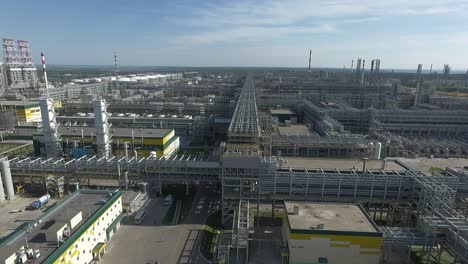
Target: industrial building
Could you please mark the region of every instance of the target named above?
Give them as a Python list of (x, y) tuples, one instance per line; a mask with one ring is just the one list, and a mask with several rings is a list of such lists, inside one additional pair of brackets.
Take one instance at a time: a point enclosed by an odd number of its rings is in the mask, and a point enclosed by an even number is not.
[[(120, 128), (116, 127), (111, 129), (113, 154), (117, 156), (134, 156), (136, 151), (140, 157), (150, 156), (153, 151), (159, 157), (169, 157), (178, 151), (180, 143), (179, 137), (175, 136), (174, 129), (150, 129), (146, 128), (142, 129)], [(96, 132), (93, 127), (68, 127), (60, 126), (58, 130), (61, 137), (64, 151), (67, 156), (74, 156), (73, 151), (79, 150), (83, 153), (83, 145), (86, 149), (85, 152), (89, 155), (97, 154)], [(38, 155), (45, 153), (45, 147), (44, 136), (40, 131), (33, 136), (35, 152)], [(78, 155), (80, 158), (82, 155)]]
[[(41, 118), (40, 107), (38, 102), (30, 101), (24, 101), (4, 100), (0, 100), (0, 108), (2, 112), (14, 111), (14, 118), (16, 125), (21, 124), (28, 124), (26, 123), (32, 124), (36, 123), (36, 124), (41, 122)], [(7, 122), (9, 121), (4, 121)]]
[[(334, 257), (345, 256), (357, 258), (357, 263), (374, 263), (377, 258), (385, 259), (393, 246), (402, 247), (409, 252), (415, 246), (423, 247), (425, 257), (433, 259), (441, 252), (448, 252), (456, 264), (468, 262), (467, 221), (465, 212), (468, 189), (468, 174), (441, 169), (424, 173), (399, 161), (397, 157), (465, 157), (467, 110), (450, 110), (428, 106), (426, 80), (420, 88), (419, 106), (413, 105), (416, 96), (414, 74), (403, 75), (400, 86), (382, 71), (377, 71), (375, 60), (372, 78), (362, 75), (366, 70), (362, 59), (359, 63), (359, 77), (355, 71), (321, 73), (293, 71), (280, 71), (281, 77), (271, 72), (250, 74), (236, 85), (220, 84), (217, 77), (208, 85), (204, 85), (205, 75), (193, 87), (179, 80), (172, 85), (160, 86), (149, 83), (129, 82), (127, 88), (134, 88), (128, 102), (122, 98), (126, 91), (110, 87), (115, 98), (75, 101), (66, 103), (58, 116), (51, 102), (41, 101), (43, 128), (35, 137), (41, 153), (48, 156), (15, 157), (10, 160), (11, 173), (15, 183), (40, 182), (53, 177), (68, 182), (77, 182), (81, 185), (102, 186), (104, 181), (129, 182), (136, 186), (141, 182), (147, 182), (150, 189), (161, 193), (168, 184), (200, 185), (216, 182), (221, 188), (222, 225), (233, 232), (225, 232), (217, 245), (216, 261), (227, 263), (247, 250), (254, 236), (250, 231), (257, 223), (260, 205), (269, 205), (273, 208), (288, 208), (289, 204), (298, 204), (298, 215), (288, 214), (289, 221), (283, 225), (290, 263), (305, 262), (308, 256), (315, 262), (333, 262)], [(209, 147), (209, 155), (176, 154), (167, 143), (176, 144), (178, 136), (193, 142), (196, 147)], [(314, 255), (314, 250), (301, 250), (291, 245), (320, 247), (325, 255)], [(385, 212), (385, 219), (373, 222), (367, 214)], [(354, 234), (343, 221), (357, 224)], [(136, 92), (140, 87), (156, 97), (146, 97), (144, 92)], [(315, 206), (319, 212), (318, 217), (311, 211)], [(322, 229), (320, 220), (329, 218)], [(163, 151), (154, 156), (150, 151)], [(361, 241), (374, 241), (372, 246)], [(189, 147), (180, 143), (180, 149)]]
[(286, 215), (284, 219), (282, 234), (285, 245), (288, 249), (288, 257), (289, 263), (345, 263), (356, 264), (373, 263), (377, 264), (380, 260), (382, 241), (382, 234), (371, 218), (367, 214), (359, 205), (353, 204), (322, 203), (300, 202), (286, 202), (284, 204)]
[(122, 218), (122, 193), (117, 191), (93, 190), (79, 190), (59, 202), (37, 219), (18, 229), (0, 244), (0, 259), (6, 264), (25, 263), (29, 260), (39, 263), (90, 263), (94, 260), (102, 259), (106, 247), (115, 232), (119, 229)]
[(0, 94), (3, 94), (5, 90), (8, 85), (8, 83), (6, 77), (6, 68), (3, 63), (4, 62), (0, 62)]
[(3, 64), (6, 83), (9, 88), (21, 91), (29, 90), (38, 86), (38, 80), (37, 71), (32, 59), (32, 53), (28, 41), (20, 40), (16, 41), (12, 39), (7, 39), (2, 39), (3, 53)]

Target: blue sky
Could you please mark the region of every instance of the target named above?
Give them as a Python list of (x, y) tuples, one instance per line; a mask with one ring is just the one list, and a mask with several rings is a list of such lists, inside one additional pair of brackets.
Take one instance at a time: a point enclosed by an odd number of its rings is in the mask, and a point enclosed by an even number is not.
[(38, 64), (40, 51), (45, 51), (48, 64), (112, 65), (113, 61), (113, 51), (118, 51), (121, 65), (210, 66), (241, 66), (306, 67), (308, 62), (308, 50), (313, 49), (312, 65), (316, 67), (350, 67), (351, 60), (360, 57), (367, 59), (380, 58), (384, 69), (416, 68), (419, 62), (427, 69), (434, 63), (434, 69), (441, 69), (444, 64), (449, 64), (455, 69), (466, 69), (468, 65), (468, 0), (301, 0), (281, 1), (245, 0), (233, 1), (186, 1), (116, 0), (112, 1), (88, 0), (73, 1), (57, 0), (40, 1), (24, 0), (2, 2), (2, 22), (0, 26), (0, 37), (29, 40)]

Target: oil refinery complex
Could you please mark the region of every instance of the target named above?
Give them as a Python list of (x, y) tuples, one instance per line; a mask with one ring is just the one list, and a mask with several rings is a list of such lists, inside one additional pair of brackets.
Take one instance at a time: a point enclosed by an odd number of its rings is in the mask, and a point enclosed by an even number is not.
[[(440, 72), (423, 70), (420, 64), (414, 72), (385, 71), (379, 59), (372, 60), (369, 69), (365, 68), (365, 60), (352, 61), (350, 69), (312, 69), (309, 61), (309, 69), (258, 69), (226, 68), (120, 73), (117, 53), (110, 73), (68, 78), (65, 82), (48, 81), (44, 54), (41, 78), (37, 74), (28, 42), (3, 39), (4, 59), (0, 67), (0, 204), (0, 225), (9, 226), (0, 237), (0, 263), (100, 263), (117, 255), (125, 237), (118, 232), (151, 232), (166, 225), (182, 229), (191, 224), (197, 224), (203, 235), (192, 240), (175, 241), (177, 235), (158, 234), (158, 241), (146, 257), (139, 247), (134, 254), (148, 260), (154, 252), (157, 263), (468, 263), (468, 101), (467, 74), (452, 74), (447, 64)], [(177, 262), (157, 251), (166, 244), (171, 249), (184, 244)], [(213, 205), (213, 211), (201, 212), (206, 204)], [(172, 190), (182, 187), (182, 195), (176, 192), (172, 202)], [(184, 254), (189, 243), (194, 243), (187, 258)], [(30, 219), (21, 224), (14, 224), (19, 219)], [(154, 241), (137, 241), (143, 245)]]

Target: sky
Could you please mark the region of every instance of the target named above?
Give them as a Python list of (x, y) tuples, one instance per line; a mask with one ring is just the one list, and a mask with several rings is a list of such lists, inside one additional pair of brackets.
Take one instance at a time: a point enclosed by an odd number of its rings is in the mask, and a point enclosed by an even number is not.
[(112, 65), (114, 50), (118, 53), (120, 65), (183, 66), (258, 66), (281, 67), (307, 67), (309, 50), (312, 50), (312, 67), (351, 67), (351, 61), (359, 57), (369, 61), (377, 58), (381, 59), (381, 69), (415, 69), (420, 62), (426, 70), (433, 64), (435, 70), (442, 69), (443, 64), (450, 64), (453, 69), (466, 69), (468, 65), (468, 0), (301, 0), (279, 1), (253, 0), (171, 0), (167, 1), (153, 0), (83, 0), (77, 1), (55, 0), (40, 1), (34, 0), (11, 1), (3, 0), (0, 27), (0, 38), (24, 39), (29, 41), (36, 63), (40, 63), (40, 51), (45, 52), (47, 64), (64, 65)]

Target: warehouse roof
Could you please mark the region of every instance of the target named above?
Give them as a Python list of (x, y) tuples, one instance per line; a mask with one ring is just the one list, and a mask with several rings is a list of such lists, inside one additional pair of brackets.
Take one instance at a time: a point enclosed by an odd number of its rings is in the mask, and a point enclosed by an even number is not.
[[(363, 166), (363, 161), (358, 159), (351, 159), (315, 158), (293, 157), (284, 157), (285, 161), (282, 165), (283, 167), (314, 169), (318, 169), (320, 168), (325, 169), (352, 170), (350, 169), (362, 170)], [(385, 166), (385, 170), (405, 171), (405, 168), (391, 160), (386, 161), (380, 160), (368, 160), (365, 167), (369, 170), (377, 170), (382, 169), (383, 161)]]
[(17, 108), (34, 107), (39, 107), (39, 103), (34, 101), (29, 101), (11, 100), (0, 100), (0, 108), (4, 107), (9, 108)]
[(361, 207), (355, 204), (327, 203), (294, 202), (293, 202), (285, 202), (285, 206), (287, 213), (288, 221), (291, 229), (300, 230), (348, 231), (355, 232), (378, 232), (374, 223), (366, 214)]
[(286, 108), (282, 108), (280, 109), (271, 109), (270, 112), (271, 114), (276, 115), (295, 115), (295, 113), (290, 109)]
[[(133, 137), (138, 139), (142, 137), (147, 138), (162, 138), (168, 135), (174, 129), (167, 129), (145, 128), (127, 128), (111, 127), (112, 137), (121, 138), (131, 138), (133, 132)], [(94, 138), (96, 135), (96, 129), (92, 126), (79, 126), (81, 127), (73, 126), (69, 127), (65, 126), (59, 126), (59, 133), (63, 136), (72, 136), (81, 137), (83, 132), (83, 136), (88, 137), (92, 135)]]
[(292, 124), (289, 126), (282, 126), (278, 127), (278, 132), (279, 130), (280, 135), (287, 135), (291, 136), (293, 135), (304, 136), (308, 136), (312, 135), (312, 133), (308, 127), (302, 124)]

